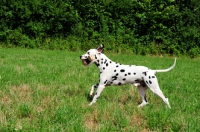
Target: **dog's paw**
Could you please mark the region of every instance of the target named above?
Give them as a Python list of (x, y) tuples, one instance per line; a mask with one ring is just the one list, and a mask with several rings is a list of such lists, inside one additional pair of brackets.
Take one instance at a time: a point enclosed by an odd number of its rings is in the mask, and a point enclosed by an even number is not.
[(93, 103), (92, 102), (87, 106), (92, 106)]
[(140, 83), (134, 83), (133, 85), (136, 87), (140, 86)]
[(142, 102), (139, 106), (138, 104), (138, 108), (140, 108), (148, 104), (148, 102)]

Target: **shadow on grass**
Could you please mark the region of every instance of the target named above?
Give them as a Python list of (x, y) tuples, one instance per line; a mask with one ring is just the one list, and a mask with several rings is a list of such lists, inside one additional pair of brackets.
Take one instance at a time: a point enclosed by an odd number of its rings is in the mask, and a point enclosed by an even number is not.
[(88, 102), (91, 102), (94, 96), (90, 96), (86, 91), (85, 93), (85, 97), (86, 97)]

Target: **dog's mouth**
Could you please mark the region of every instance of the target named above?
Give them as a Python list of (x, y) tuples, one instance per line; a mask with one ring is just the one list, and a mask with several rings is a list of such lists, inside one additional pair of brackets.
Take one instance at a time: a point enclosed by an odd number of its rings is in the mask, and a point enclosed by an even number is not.
[(82, 64), (86, 66), (90, 64), (92, 62), (88, 59), (82, 59)]

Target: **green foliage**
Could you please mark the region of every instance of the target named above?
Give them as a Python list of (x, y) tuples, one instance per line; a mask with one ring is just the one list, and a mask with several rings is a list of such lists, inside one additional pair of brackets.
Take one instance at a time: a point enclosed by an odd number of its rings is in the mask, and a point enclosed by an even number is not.
[[(117, 1), (111, 0), (107, 1), (103, 0), (79, 0), (75, 2), (72, 0), (60, 0), (54, 1), (50, 0), (44, 1), (40, 0), (24, 1), (20, 0), (16, 1), (7, 1), (3, 0), (1, 3), (0, 14), (1, 21), (0, 30), (0, 39), (2, 44), (6, 46), (11, 46), (33, 48), (60, 49), (65, 49), (75, 51), (82, 49), (85, 46), (91, 46), (92, 44), (103, 43), (113, 44), (117, 46), (110, 50), (113, 51), (117, 51), (123, 47), (127, 48), (122, 50), (129, 53), (131, 49), (134, 53), (141, 54), (163, 54), (188, 55), (192, 57), (199, 55), (199, 51), (195, 51), (195, 56), (193, 49), (200, 47), (199, 22), (200, 24), (200, 15), (199, 0), (191, 0), (187, 1), (173, 0), (127, 0)], [(45, 41), (50, 38), (52, 40), (50, 44)], [(135, 47), (139, 48), (137, 52)]]
[(197, 57), (200, 52), (200, 49), (197, 47), (193, 47), (195, 48), (192, 48), (189, 50), (189, 54), (191, 58)]

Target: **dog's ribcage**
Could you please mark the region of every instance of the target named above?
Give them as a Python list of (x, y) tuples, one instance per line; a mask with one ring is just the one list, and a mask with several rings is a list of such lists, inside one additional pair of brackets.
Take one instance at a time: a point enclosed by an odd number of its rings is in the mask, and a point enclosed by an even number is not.
[(148, 68), (143, 66), (129, 65), (125, 65), (118, 63), (112, 61), (106, 57), (106, 59), (104, 56), (104, 59), (101, 59), (98, 68), (99, 66), (100, 72), (100, 78), (101, 84), (103, 83), (109, 85), (120, 85), (130, 83), (136, 83), (143, 80), (142, 75), (144, 71), (148, 71), (150, 69)]

